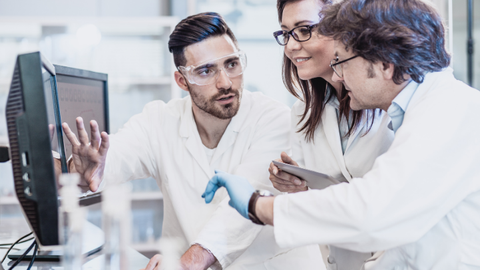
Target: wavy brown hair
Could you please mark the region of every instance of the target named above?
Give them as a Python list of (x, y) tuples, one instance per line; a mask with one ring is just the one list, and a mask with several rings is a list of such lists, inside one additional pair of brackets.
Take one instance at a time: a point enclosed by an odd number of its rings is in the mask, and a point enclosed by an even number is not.
[[(330, 100), (336, 96), (336, 91), (329, 91), (328, 95), (326, 92), (328, 86), (335, 90), (326, 80), (320, 77), (307, 80), (302, 80), (299, 76), (296, 67), (290, 59), (284, 53), (282, 70), (284, 85), (291, 94), (305, 103), (305, 108), (301, 118), (298, 123), (299, 124), (306, 119), (305, 123), (296, 132), (305, 132), (305, 140), (313, 142), (316, 129), (320, 123), (325, 106)], [(367, 124), (369, 126), (365, 134), (371, 129), (375, 115), (375, 110), (365, 110), (353, 111), (350, 107), (350, 98), (347, 91), (342, 84), (342, 88), (339, 103), (339, 111), (340, 117), (345, 116), (347, 122), (352, 123), (344, 137), (350, 136), (362, 123), (362, 118), (365, 117), (368, 119)], [(284, 9), (287, 4), (299, 2), (304, 0), (277, 0), (277, 6), (278, 18), (280, 23), (282, 22)], [(317, 0), (326, 5), (331, 5), (333, 0)]]
[(450, 57), (445, 48), (445, 31), (439, 15), (433, 7), (420, 0), (351, 0), (332, 5), (322, 10), (320, 14), (322, 20), (318, 27), (319, 34), (329, 37), (344, 43), (346, 51), (350, 50), (372, 63), (381, 62), (394, 64), (393, 80), (397, 85), (407, 80), (405, 75), (409, 75), (414, 82), (422, 83), (426, 73), (440, 71), (450, 65)]

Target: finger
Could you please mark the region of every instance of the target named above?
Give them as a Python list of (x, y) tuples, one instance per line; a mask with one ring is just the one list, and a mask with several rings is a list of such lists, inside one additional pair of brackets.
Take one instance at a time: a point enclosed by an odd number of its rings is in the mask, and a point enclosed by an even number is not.
[(273, 164), (275, 163), (271, 162), (269, 167), (269, 171), (272, 176), (272, 174), (275, 175), (278, 171), (278, 169), (276, 165)]
[(95, 149), (99, 149), (99, 148), (101, 141), (101, 137), (98, 126), (97, 122), (95, 120), (91, 120), (90, 123), (91, 136), (90, 140), (91, 142), (91, 146)]
[(289, 164), (292, 164), (292, 160), (293, 161), (290, 156), (287, 156), (289, 155), (285, 152), (282, 152), (281, 155), (282, 162)]
[(70, 128), (66, 122), (65, 121), (62, 125), (63, 131), (67, 138), (73, 146), (77, 146), (80, 145), (79, 141), (77, 140), (76, 135), (72, 132)]
[(81, 144), (84, 145), (88, 145), (89, 143), (88, 133), (86, 131), (84, 127), (83, 118), (81, 117), (77, 117), (76, 119), (76, 123), (78, 135), (78, 138)]
[[(307, 182), (306, 181), (299, 179), (297, 179), (294, 181), (285, 180), (277, 177), (272, 177), (271, 182), (274, 183), (284, 185), (290, 185), (301, 186), (303, 182)], [(300, 182), (297, 182), (298, 181)]]
[(288, 181), (290, 184), (301, 185), (301, 179), (300, 179), (296, 176), (280, 170), (275, 176), (280, 179), (284, 181)]
[(213, 199), (215, 194), (219, 187), (216, 183), (218, 182), (216, 180), (217, 176), (216, 174), (209, 182), (207, 185), (206, 189), (202, 196), (204, 199), (205, 197), (205, 201), (207, 204), (210, 203)]
[(109, 147), (109, 136), (106, 132), (102, 132), (101, 135), (101, 144), (99, 148), (99, 153), (101, 156), (105, 156), (107, 154)]
[(94, 179), (87, 180), (88, 185), (89, 183), (89, 188), (92, 192), (96, 192), (98, 190), (100, 183), (101, 179), (96, 178)]
[(154, 256), (150, 259), (150, 260), (146, 267), (145, 266), (145, 270), (154, 270), (157, 265), (159, 264), (160, 260), (160, 255), (158, 254)]
[(50, 139), (53, 139), (53, 137), (55, 133), (55, 126), (53, 124), (49, 124), (48, 127), (49, 127)]

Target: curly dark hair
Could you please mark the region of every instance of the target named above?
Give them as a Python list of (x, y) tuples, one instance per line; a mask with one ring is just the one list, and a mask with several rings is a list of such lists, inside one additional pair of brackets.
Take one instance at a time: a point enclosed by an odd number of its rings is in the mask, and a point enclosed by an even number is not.
[(445, 48), (445, 31), (439, 15), (433, 7), (420, 0), (349, 0), (328, 6), (319, 13), (322, 18), (318, 28), (319, 34), (330, 37), (343, 43), (347, 51), (351, 49), (353, 53), (361, 56), (368, 61), (374, 63), (378, 61), (394, 64), (393, 82), (400, 84), (406, 80), (405, 75), (409, 75), (416, 83), (422, 83), (426, 73), (440, 71), (450, 65), (450, 57)]

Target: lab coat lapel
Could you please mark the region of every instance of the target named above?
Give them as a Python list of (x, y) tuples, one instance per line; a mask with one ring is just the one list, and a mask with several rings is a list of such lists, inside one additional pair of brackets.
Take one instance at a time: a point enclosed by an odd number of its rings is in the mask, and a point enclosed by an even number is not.
[[(180, 127), (180, 131), (179, 133), (182, 138), (184, 138), (184, 144), (187, 150), (188, 150), (192, 157), (199, 165), (205, 173), (209, 180), (215, 173), (212, 171), (208, 162), (207, 156), (203, 147), (198, 131), (194, 118), (192, 109), (191, 98), (189, 98), (185, 105), (184, 112), (181, 119)], [(193, 187), (194, 185), (194, 179), (187, 179)]]
[(351, 177), (350, 173), (347, 171), (343, 154), (340, 138), (340, 134), (339, 130), (337, 117), (336, 112), (334, 107), (327, 103), (324, 110), (322, 117), (323, 131), (330, 146), (334, 156), (339, 166), (342, 173), (347, 180), (350, 181)]
[(359, 129), (358, 127), (351, 136), (349, 136), (347, 143), (347, 144), (345, 151), (345, 155), (349, 149), (349, 148), (352, 144), (357, 138), (364, 129), (365, 127), (366, 122), (366, 118), (365, 115), (364, 115), (361, 120), (359, 125)]

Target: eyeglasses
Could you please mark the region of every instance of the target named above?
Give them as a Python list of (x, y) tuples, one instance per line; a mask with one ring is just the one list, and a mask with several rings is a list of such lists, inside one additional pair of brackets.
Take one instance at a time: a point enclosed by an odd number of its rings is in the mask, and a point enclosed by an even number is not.
[(283, 30), (275, 31), (273, 34), (276, 40), (279, 45), (284, 46), (288, 43), (290, 35), (291, 36), (298, 42), (303, 42), (308, 41), (311, 37), (312, 33), (312, 29), (318, 24), (313, 24), (315, 25), (301, 26), (296, 27), (289, 31)]
[(214, 83), (223, 69), (226, 75), (230, 78), (237, 77), (243, 73), (247, 65), (247, 61), (245, 53), (243, 51), (239, 51), (234, 53), (211, 60), (201, 63), (197, 65), (192, 65), (187, 67), (179, 66), (178, 69), (187, 79), (191, 84), (204, 85), (208, 85)]
[(356, 55), (354, 56), (349, 58), (338, 62), (338, 55), (335, 59), (331, 60), (330, 65), (329, 65), (333, 70), (339, 78), (343, 78), (343, 69), (341, 64), (342, 64), (359, 56), (361, 55)]

